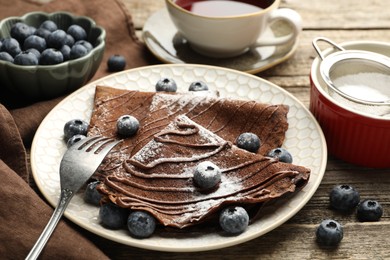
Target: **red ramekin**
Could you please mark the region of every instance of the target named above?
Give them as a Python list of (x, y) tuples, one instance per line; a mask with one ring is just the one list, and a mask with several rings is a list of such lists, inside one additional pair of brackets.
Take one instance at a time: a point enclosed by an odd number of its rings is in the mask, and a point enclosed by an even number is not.
[[(311, 87), (310, 96), (310, 110), (314, 115), (319, 123), (324, 133), (330, 154), (347, 162), (366, 167), (377, 168), (386, 168), (390, 167), (390, 118), (378, 116), (359, 111), (344, 104), (337, 101), (329, 95), (326, 89), (326, 84), (320, 75), (319, 68), (322, 60), (318, 57), (312, 63), (310, 78)], [(381, 42), (369, 41), (355, 41), (339, 44), (346, 49), (361, 50), (376, 52), (390, 57), (390, 44)], [(327, 49), (322, 53), (327, 54), (332, 53), (332, 49)]]

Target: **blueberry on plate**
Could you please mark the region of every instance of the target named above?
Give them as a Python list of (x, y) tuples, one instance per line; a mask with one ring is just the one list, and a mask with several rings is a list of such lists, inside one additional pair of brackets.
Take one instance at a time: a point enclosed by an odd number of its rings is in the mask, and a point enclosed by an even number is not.
[(279, 147), (279, 148), (272, 149), (267, 155), (269, 157), (275, 158), (279, 160), (280, 162), (291, 163), (293, 162), (293, 158), (289, 151), (283, 148)]
[(87, 34), (83, 27), (82, 27), (78, 25), (74, 24), (74, 25), (69, 26), (67, 30), (67, 33), (71, 35), (75, 40), (76, 41), (82, 40), (86, 40), (87, 38)]
[(260, 141), (259, 137), (255, 134), (254, 133), (246, 132), (247, 133), (243, 133), (237, 138), (236, 143), (239, 148), (246, 150), (250, 152), (256, 153), (260, 147)]
[(48, 36), (47, 41), (47, 46), (51, 48), (59, 49), (64, 45), (66, 44), (66, 40), (67, 36), (66, 32), (60, 29), (54, 31)]
[(8, 53), (13, 57), (14, 57), (21, 52), (21, 48), (19, 43), (16, 39), (12, 38), (4, 38), (2, 42), (1, 51), (7, 52)]
[(195, 169), (193, 177), (194, 182), (199, 188), (207, 190), (212, 188), (216, 186), (221, 180), (221, 171), (219, 167), (213, 163), (209, 161), (205, 161), (198, 164)]
[(146, 212), (142, 211), (134, 211), (130, 213), (130, 214), (127, 221), (127, 226), (130, 233), (133, 237), (140, 238), (145, 238), (149, 237), (154, 233), (156, 226), (156, 221), (154, 217), (150, 214)]
[(86, 138), (86, 136), (81, 134), (77, 134), (68, 139), (67, 144), (67, 148), (70, 148), (72, 146), (76, 143), (80, 141), (85, 138)]
[(49, 49), (45, 49), (41, 54), (41, 57), (39, 61), (40, 64), (43, 65), (53, 65), (62, 63), (64, 60), (63, 55), (59, 50), (52, 48), (47, 48)]
[(329, 246), (334, 246), (338, 245), (341, 241), (343, 237), (343, 228), (337, 221), (329, 219), (325, 220), (323, 220), (318, 227), (316, 231), (316, 238), (318, 243), (322, 245)]
[(102, 225), (107, 228), (112, 229), (119, 229), (125, 226), (128, 216), (128, 210), (120, 207), (111, 202), (101, 205), (101, 206), (99, 210), (99, 218)]
[(358, 205), (357, 212), (357, 217), (359, 221), (364, 222), (368, 222), (379, 221), (383, 214), (383, 209), (381, 205), (378, 201), (369, 199), (363, 201)]
[(0, 52), (0, 60), (11, 62), (15, 61), (14, 60), (14, 58), (7, 52), (4, 51)]
[(209, 89), (207, 84), (205, 82), (201, 81), (194, 81), (196, 82), (192, 82), (189, 87), (189, 91), (207, 91)]
[(76, 59), (84, 56), (88, 54), (88, 50), (83, 45), (79, 44), (74, 44), (71, 48), (70, 55), (70, 59)]
[(155, 86), (156, 90), (157, 91), (174, 92), (178, 91), (177, 90), (177, 85), (175, 81), (173, 79), (169, 78), (162, 78), (157, 82)]
[(73, 119), (69, 121), (64, 125), (64, 136), (66, 141), (67, 141), (72, 137), (76, 135), (84, 135), (86, 136), (88, 129), (89, 125), (86, 121), (79, 119)]
[(101, 200), (103, 196), (102, 195), (96, 188), (100, 183), (100, 181), (95, 181), (88, 183), (86, 189), (84, 193), (84, 201), (90, 204), (94, 205), (99, 206)]
[(31, 35), (25, 39), (23, 46), (24, 50), (31, 49), (31, 48), (34, 49), (38, 50), (40, 52), (44, 51), (47, 47), (46, 40), (43, 38), (39, 36), (35, 35)]
[(117, 121), (117, 133), (122, 136), (125, 137), (129, 137), (135, 135), (139, 128), (139, 121), (134, 117), (130, 115), (123, 115), (119, 117)]
[(31, 52), (22, 52), (15, 56), (14, 60), (14, 64), (21, 65), (28, 65), (26, 66), (34, 65), (38, 65), (39, 62), (37, 56)]
[(334, 209), (346, 212), (352, 210), (359, 204), (360, 198), (359, 192), (353, 187), (349, 185), (343, 184), (339, 185), (334, 186), (329, 195), (330, 205)]
[(219, 217), (219, 223), (223, 230), (228, 233), (234, 235), (240, 234), (241, 233), (245, 231), (249, 224), (249, 216), (247, 212), (243, 207), (237, 206), (231, 206), (222, 210)]
[(108, 60), (107, 59), (107, 64), (108, 70), (112, 72), (119, 71), (125, 70), (124, 69), (126, 65), (126, 61), (124, 56), (116, 54), (111, 56), (110, 56)]

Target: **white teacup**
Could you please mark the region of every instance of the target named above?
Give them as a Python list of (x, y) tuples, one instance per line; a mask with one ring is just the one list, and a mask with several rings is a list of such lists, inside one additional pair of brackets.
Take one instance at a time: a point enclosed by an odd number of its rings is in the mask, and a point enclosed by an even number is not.
[[(296, 11), (286, 8), (278, 8), (280, 4), (280, 0), (236, 1), (226, 1), (210, 0), (206, 1), (186, 0), (165, 0), (170, 17), (178, 30), (189, 43), (192, 48), (199, 53), (208, 56), (220, 58), (237, 56), (245, 52), (254, 47), (280, 45), (291, 41), (295, 41), (302, 28), (301, 21), (301, 17)], [(270, 25), (279, 20), (284, 20), (291, 24), (292, 32), (286, 36), (267, 38), (261, 36)], [(192, 10), (186, 10), (188, 5), (195, 4), (201, 6), (197, 9), (195, 5), (192, 5)], [(235, 12), (238, 11), (244, 12), (240, 14), (227, 12)], [(202, 5), (211, 5), (215, 6), (205, 6), (202, 11)], [(246, 7), (241, 9), (237, 4)], [(255, 4), (247, 4), (244, 2), (251, 2)], [(261, 4), (266, 5), (261, 8)], [(249, 10), (244, 8), (249, 7)]]

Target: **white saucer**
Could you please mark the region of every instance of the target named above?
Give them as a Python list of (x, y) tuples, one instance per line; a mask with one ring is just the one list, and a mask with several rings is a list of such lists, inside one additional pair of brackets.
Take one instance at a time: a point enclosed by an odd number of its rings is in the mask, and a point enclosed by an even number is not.
[[(178, 32), (170, 18), (167, 9), (162, 9), (153, 14), (146, 22), (143, 31), (143, 38), (149, 50), (161, 61), (165, 63), (174, 64), (186, 63), (189, 64), (202, 64), (211, 65), (229, 68), (253, 74), (263, 71), (280, 63), (285, 61), (294, 53), (297, 48), (298, 44), (297, 40), (279, 46), (261, 47), (253, 49), (244, 54), (237, 57), (221, 59), (207, 57), (199, 54), (191, 49), (187, 42)], [(285, 35), (289, 34), (292, 29), (286, 22), (281, 21), (268, 28), (262, 37), (272, 37)]]

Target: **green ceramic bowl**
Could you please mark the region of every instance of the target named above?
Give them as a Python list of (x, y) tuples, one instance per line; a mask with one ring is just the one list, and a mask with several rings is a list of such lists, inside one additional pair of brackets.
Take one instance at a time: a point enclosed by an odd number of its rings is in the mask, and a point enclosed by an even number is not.
[(87, 17), (80, 16), (76, 16), (66, 12), (45, 13), (43, 12), (30, 12), (21, 17), (10, 17), (0, 21), (0, 39), (5, 38), (10, 36), (10, 29), (12, 25), (18, 22), (23, 22), (31, 26), (38, 27), (44, 20), (51, 20), (55, 22), (60, 29), (66, 30), (71, 24), (75, 24), (79, 25), (85, 29), (88, 35), (88, 41), (94, 46), (93, 50), (85, 56), (74, 60), (70, 60), (56, 65), (47, 65), (23, 66), (0, 60), (0, 88), (6, 87), (13, 95), (29, 101), (37, 101), (50, 99), (70, 93), (82, 86), (95, 74), (102, 60), (105, 47), (105, 30), (95, 24), (93, 20)]

